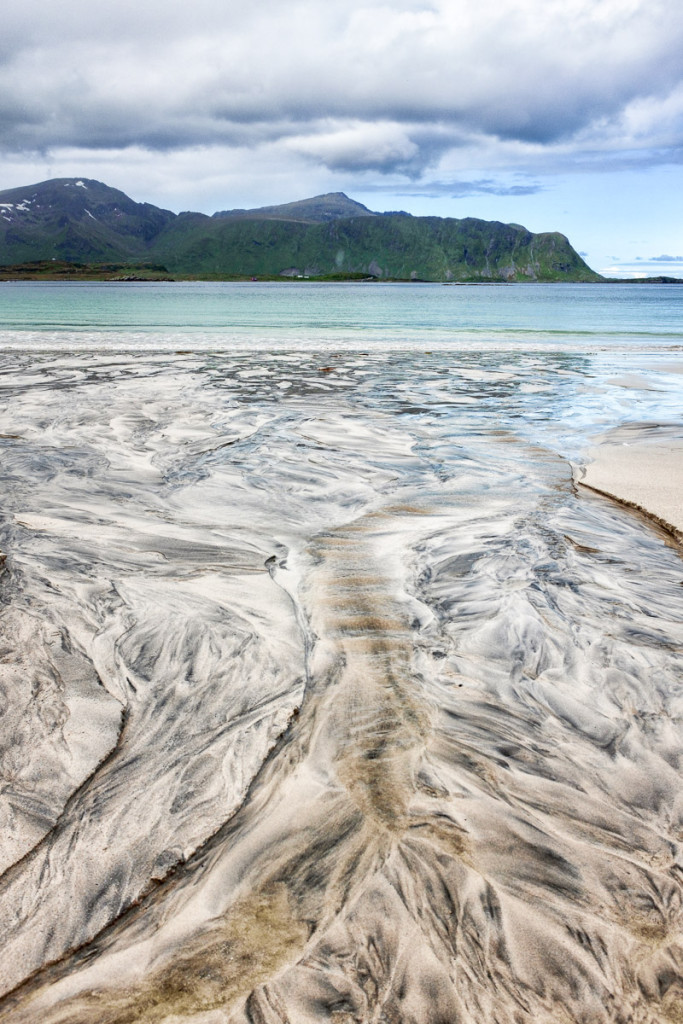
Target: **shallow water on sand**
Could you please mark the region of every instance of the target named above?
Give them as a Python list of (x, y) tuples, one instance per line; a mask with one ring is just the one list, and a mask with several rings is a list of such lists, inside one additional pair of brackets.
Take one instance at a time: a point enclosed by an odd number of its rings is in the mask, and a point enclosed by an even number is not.
[(671, 1021), (683, 1013), (682, 868), (683, 565), (673, 541), (638, 515), (576, 487), (572, 477), (594, 434), (623, 421), (680, 423), (680, 380), (675, 353), (582, 352), (576, 341), (572, 352), (291, 351), (278, 353), (5, 353), (0, 357), (1, 541), (9, 560), (2, 581), (2, 788), (0, 1020), (10, 1022), (427, 1021)]

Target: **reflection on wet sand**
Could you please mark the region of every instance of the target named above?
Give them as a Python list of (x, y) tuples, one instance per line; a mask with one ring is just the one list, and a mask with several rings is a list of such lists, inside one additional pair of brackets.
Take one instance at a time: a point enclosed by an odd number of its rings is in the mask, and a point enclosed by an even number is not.
[[(239, 363), (192, 361), (172, 374), (159, 363), (87, 368), (76, 360), (44, 367), (10, 394), (0, 430), (18, 434), (6, 447), (3, 691), (16, 740), (3, 770), (3, 810), (12, 832), (0, 887), (4, 956), (0, 1020), (20, 1024), (414, 1021), (676, 1021), (683, 1015), (681, 730), (681, 564), (678, 552), (624, 509), (574, 489), (570, 465), (544, 444), (524, 437), (556, 391), (555, 407), (583, 393), (582, 367), (499, 366), (489, 372), (470, 364), (387, 367), (351, 356), (323, 374), (326, 392), (316, 392), (315, 367), (287, 368), (287, 396), (275, 394), (285, 369), (273, 361), (245, 383)], [(521, 382), (530, 395), (524, 417), (516, 400)], [(20, 793), (41, 799), (35, 812)]]

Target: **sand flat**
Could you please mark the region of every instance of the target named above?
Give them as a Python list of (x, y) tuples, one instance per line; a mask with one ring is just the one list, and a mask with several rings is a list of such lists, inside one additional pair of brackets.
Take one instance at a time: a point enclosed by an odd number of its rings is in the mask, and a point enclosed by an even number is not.
[[(0, 1022), (6, 1024), (380, 1024), (567, 1024), (672, 1024), (683, 1008), (683, 694), (680, 687), (683, 616), (680, 551), (628, 510), (574, 486), (569, 458), (624, 409), (623, 388), (611, 408), (588, 364), (501, 358), (501, 378), (482, 386), (477, 359), (338, 358), (345, 390), (310, 399), (311, 368), (275, 358), (256, 376), (252, 360), (223, 356), (166, 365), (141, 354), (132, 366), (75, 355), (17, 386), (14, 360), (7, 359), (0, 519), (7, 556), (0, 607), (0, 692), (8, 728), (0, 748), (0, 809), (14, 834), (0, 881)], [(678, 428), (642, 424), (605, 439), (660, 447)], [(678, 416), (677, 388), (668, 407), (647, 392), (642, 416)]]

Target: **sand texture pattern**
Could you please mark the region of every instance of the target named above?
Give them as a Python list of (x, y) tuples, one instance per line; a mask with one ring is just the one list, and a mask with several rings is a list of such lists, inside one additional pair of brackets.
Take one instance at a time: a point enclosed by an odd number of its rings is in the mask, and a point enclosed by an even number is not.
[[(4, 496), (0, 687), (3, 702), (0, 1022), (11, 1024), (671, 1024), (683, 1020), (683, 568), (678, 547), (634, 512), (574, 484), (571, 464), (534, 425), (562, 402), (587, 392), (585, 362), (444, 361), (354, 354), (323, 362), (191, 355), (175, 359), (78, 356), (11, 362), (0, 420)], [(520, 414), (520, 387), (528, 392), (528, 422)]]

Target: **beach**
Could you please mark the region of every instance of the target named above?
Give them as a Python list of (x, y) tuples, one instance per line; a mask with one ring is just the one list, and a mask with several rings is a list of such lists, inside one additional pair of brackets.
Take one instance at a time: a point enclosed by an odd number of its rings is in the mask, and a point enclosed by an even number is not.
[(680, 1017), (683, 804), (681, 800), (683, 599), (678, 522), (681, 370), (677, 292), (620, 285), (487, 287), (166, 284), (121, 284), (4, 286), (6, 328), (0, 349), (0, 551), (0, 702), (0, 1019), (3, 1024), (198, 1024), (358, 1022), (671, 1022)]
[[(620, 385), (595, 385), (595, 364), (551, 357), (348, 353), (251, 358), (187, 353), (170, 359), (160, 354), (9, 357), (0, 425), (5, 493), (2, 635), (7, 652), (0, 677), (5, 705), (3, 874), (0, 879), (2, 1024), (162, 1021), (169, 1024), (263, 1021), (671, 1021), (681, 1009), (681, 837), (681, 547), (640, 514), (575, 483), (578, 464), (596, 484), (594, 411), (621, 401)], [(651, 496), (662, 425), (626, 448), (613, 433), (604, 450), (647, 447)]]

